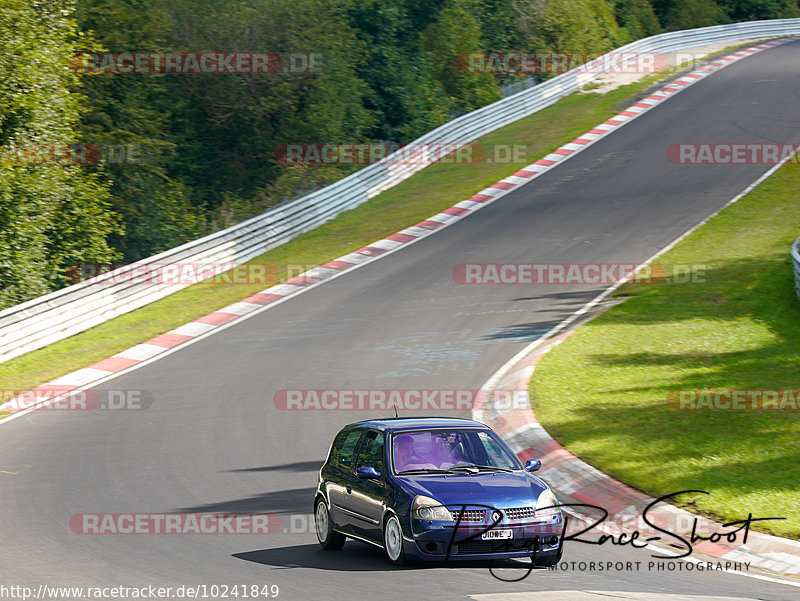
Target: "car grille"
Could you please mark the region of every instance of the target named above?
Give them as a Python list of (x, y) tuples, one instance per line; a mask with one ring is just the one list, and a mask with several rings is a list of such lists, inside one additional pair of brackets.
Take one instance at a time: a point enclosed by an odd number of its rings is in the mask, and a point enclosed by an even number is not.
[(529, 519), (535, 516), (535, 507), (518, 507), (516, 508), (508, 508), (504, 510), (508, 520), (516, 520)]
[(485, 510), (463, 510), (463, 516), (461, 509), (449, 509), (453, 521), (457, 521), (461, 514), (461, 522), (483, 522), (485, 514)]
[(531, 550), (533, 547), (533, 539), (529, 540), (489, 540), (485, 541), (481, 540), (472, 540), (454, 545), (454, 554), (458, 555), (513, 552), (523, 550)]

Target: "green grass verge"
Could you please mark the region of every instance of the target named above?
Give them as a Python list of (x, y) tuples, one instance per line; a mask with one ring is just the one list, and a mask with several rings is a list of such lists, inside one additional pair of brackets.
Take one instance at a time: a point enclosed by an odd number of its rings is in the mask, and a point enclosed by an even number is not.
[(758, 517), (786, 517), (785, 521), (760, 522), (757, 530), (800, 539), (800, 411), (695, 411), (671, 409), (665, 401), (670, 390), (800, 389), (800, 304), (795, 296), (789, 249), (800, 232), (800, 166), (789, 163), (740, 201), (725, 210), (656, 261), (662, 265), (704, 265), (703, 281), (624, 286), (616, 295), (629, 298), (584, 326), (546, 356), (537, 367), (531, 386), (537, 418), (558, 441), (591, 465), (655, 497), (688, 488), (709, 491), (710, 495), (683, 496), (684, 506), (724, 522), (745, 518), (751, 512)]
[[(537, 113), (485, 136), (476, 142), (491, 150), (496, 145), (523, 146), (517, 162), (483, 162), (469, 165), (435, 164), (357, 208), (347, 212), (324, 225), (252, 260), (251, 263), (315, 266), (352, 251), (420, 221), (468, 197), (566, 143), (629, 105), (635, 97), (660, 80), (673, 75), (678, 69), (673, 68), (604, 94), (576, 93)], [(285, 270), (281, 270), (282, 277), (273, 282), (248, 285), (198, 284), (132, 312), (64, 340), (0, 364), (0, 389), (27, 389), (98, 361), (257, 292), (285, 278)]]

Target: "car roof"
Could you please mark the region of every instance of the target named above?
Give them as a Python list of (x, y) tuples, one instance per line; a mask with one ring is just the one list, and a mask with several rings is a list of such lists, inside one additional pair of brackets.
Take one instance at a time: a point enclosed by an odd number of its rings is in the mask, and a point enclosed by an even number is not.
[(345, 428), (366, 427), (383, 431), (388, 433), (409, 431), (432, 428), (470, 428), (489, 429), (489, 427), (483, 423), (468, 419), (445, 417), (388, 417), (361, 421), (350, 424)]

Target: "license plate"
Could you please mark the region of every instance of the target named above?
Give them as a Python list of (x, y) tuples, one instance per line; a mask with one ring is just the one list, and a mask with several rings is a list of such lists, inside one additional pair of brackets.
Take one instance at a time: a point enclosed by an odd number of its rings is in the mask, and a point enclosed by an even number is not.
[(513, 539), (513, 531), (509, 529), (501, 530), (493, 530), (495, 529), (482, 533), (481, 538), (483, 540), (494, 540)]

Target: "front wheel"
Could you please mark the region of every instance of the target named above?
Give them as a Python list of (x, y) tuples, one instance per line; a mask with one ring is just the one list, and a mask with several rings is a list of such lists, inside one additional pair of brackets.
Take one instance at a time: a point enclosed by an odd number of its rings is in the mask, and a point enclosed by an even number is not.
[(403, 565), (406, 561), (404, 550), (402, 529), (399, 520), (396, 515), (392, 515), (384, 522), (383, 537), (384, 547), (388, 560), (394, 565)]
[(324, 499), (321, 498), (317, 500), (315, 508), (315, 527), (318, 540), (323, 549), (330, 550), (341, 549), (345, 542), (346, 537), (342, 534), (333, 530), (333, 524)]
[(535, 565), (541, 567), (551, 567), (559, 563), (562, 557), (563, 553), (563, 545), (561, 545), (555, 555), (544, 557), (537, 557)]

